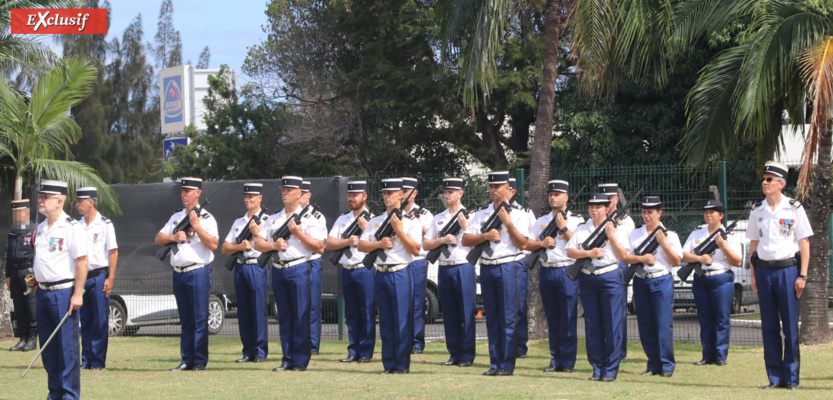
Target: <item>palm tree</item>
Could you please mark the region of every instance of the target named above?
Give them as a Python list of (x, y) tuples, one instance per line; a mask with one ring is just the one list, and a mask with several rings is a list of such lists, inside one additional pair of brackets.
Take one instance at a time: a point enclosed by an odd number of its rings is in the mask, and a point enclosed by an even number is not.
[[(543, 7), (545, 22), (545, 38), (543, 67), (534, 131), (531, 139), (530, 183), (527, 205), (539, 215), (547, 206), (545, 195), (550, 172), (553, 121), (558, 55), (569, 0), (539, 0), (511, 2), (507, 0), (448, 0), (439, 4), (442, 28), (444, 35), (444, 49), (463, 50), (463, 69), (465, 76), (463, 91), (465, 105), (474, 108), (478, 102), (477, 93), (488, 94), (495, 70), (495, 60), (502, 43), (509, 12)], [(544, 338), (546, 333), (545, 317), (540, 296), (537, 274), (530, 274), (529, 308), (530, 338)]]
[[(758, 154), (759, 164), (772, 156), (780, 140), (782, 129), (782, 112), (789, 111), (789, 124), (803, 128), (805, 123), (805, 109), (809, 106), (812, 110), (802, 161), (797, 191), (797, 198), (805, 198), (812, 192), (810, 219), (814, 234), (810, 239), (812, 249), (808, 281), (802, 297), (801, 340), (805, 344), (830, 342), (831, 338), (827, 315), (828, 259), (828, 238), (831, 192), (831, 131), (833, 124), (833, 11), (829, 5), (814, 6), (808, 2), (772, 0), (759, 0), (748, 7), (731, 10), (725, 14), (737, 21), (751, 20), (738, 46), (725, 50), (708, 64), (689, 95), (688, 106), (689, 123), (683, 142), (685, 155), (691, 162), (703, 165), (715, 156), (725, 157), (735, 144), (745, 139), (757, 140), (760, 144)], [(814, 171), (816, 175), (810, 188), (810, 176)]]
[(811, 220), (815, 234), (811, 239), (810, 277), (803, 295), (801, 339), (804, 343), (829, 342), (830, 333), (826, 315), (828, 275), (828, 221), (830, 209), (830, 161), (833, 97), (833, 8), (823, 1), (759, 0), (686, 0), (682, 1), (614, 0), (577, 0), (571, 20), (579, 74), (586, 90), (602, 98), (614, 95), (616, 78), (626, 73), (638, 81), (651, 73), (655, 85), (662, 86), (666, 71), (694, 43), (732, 28), (740, 30), (736, 37), (739, 44), (720, 53), (702, 70), (697, 83), (689, 93), (687, 107), (688, 124), (682, 144), (684, 155), (689, 163), (703, 167), (715, 159), (726, 159), (740, 142), (752, 140), (759, 142), (757, 158), (760, 166), (774, 154), (781, 139), (783, 110), (789, 111), (790, 124), (804, 126), (804, 110), (809, 104), (813, 110), (797, 191), (800, 198), (806, 196), (816, 154), (818, 159), (813, 187)]
[(90, 64), (79, 59), (72, 59), (60, 63), (45, 75), (37, 79), (30, 97), (13, 89), (5, 82), (0, 82), (0, 168), (11, 170), (14, 176), (14, 199), (22, 199), (24, 181), (31, 182), (37, 177), (61, 179), (69, 182), (70, 193), (78, 186), (98, 186), (102, 211), (112, 215), (120, 212), (114, 190), (102, 181), (97, 172), (87, 165), (79, 162), (56, 159), (61, 156), (71, 156), (69, 145), (79, 140), (82, 132), (69, 113), (69, 108), (82, 101), (92, 89), (98, 70)]
[(538, 213), (546, 208), (546, 200), (543, 196), (549, 176), (555, 91), (559, 45), (562, 37), (564, 21), (569, 1), (557, 0), (510, 1), (506, 0), (446, 0), (438, 4), (444, 51), (461, 54), (462, 70), (465, 77), (462, 89), (465, 104), (473, 109), (478, 103), (478, 94), (487, 97), (493, 81), (495, 72), (495, 60), (505, 39), (504, 33), (512, 11), (524, 16), (530, 10), (543, 10), (545, 41), (543, 67), (532, 145), (529, 206)]

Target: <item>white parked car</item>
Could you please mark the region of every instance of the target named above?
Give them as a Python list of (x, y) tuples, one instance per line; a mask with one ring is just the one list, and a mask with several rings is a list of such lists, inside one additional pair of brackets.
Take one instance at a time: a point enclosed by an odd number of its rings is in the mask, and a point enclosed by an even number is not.
[[(174, 295), (120, 295), (113, 293), (111, 297), (109, 312), (109, 336), (135, 335), (139, 328), (144, 326), (173, 325), (180, 324)], [(209, 295), (208, 320), (209, 334), (215, 334), (219, 332), (223, 325), (228, 302), (225, 296)]]

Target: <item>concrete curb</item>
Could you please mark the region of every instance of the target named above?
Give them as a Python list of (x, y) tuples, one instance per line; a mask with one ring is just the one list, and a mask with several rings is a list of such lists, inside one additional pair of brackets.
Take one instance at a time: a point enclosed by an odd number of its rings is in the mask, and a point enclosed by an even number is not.
[[(737, 327), (750, 328), (761, 329), (761, 320), (749, 320), (731, 319), (729, 324), (733, 327)], [(833, 323), (828, 324), (832, 330), (833, 328)], [(799, 326), (801, 324), (799, 321)]]

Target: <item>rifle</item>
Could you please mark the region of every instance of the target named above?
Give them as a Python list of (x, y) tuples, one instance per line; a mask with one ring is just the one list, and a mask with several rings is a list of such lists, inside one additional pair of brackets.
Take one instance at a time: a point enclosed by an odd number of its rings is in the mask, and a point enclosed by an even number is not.
[[(458, 219), (459, 215), (462, 214), (467, 219), (470, 217), (466, 209), (461, 208), (449, 221), (443, 229), (438, 233), (438, 239), (448, 235), (453, 235), (455, 236), (459, 234), (461, 228)], [(441, 244), (441, 245), (427, 253), (426, 258), (430, 263), (436, 262), (441, 253), (447, 257), (451, 256), (447, 244)]]
[[(582, 250), (589, 250), (602, 247), (605, 245), (608, 239), (605, 230), (607, 223), (612, 222), (615, 226), (629, 214), (629, 207), (639, 196), (644, 189), (640, 189), (627, 203), (623, 204), (622, 208), (616, 210), (602, 222), (586, 240), (581, 245)], [(578, 260), (566, 269), (565, 274), (567, 277), (574, 281), (578, 279), (578, 275), (582, 269), (586, 269), (590, 271), (595, 271), (595, 266), (593, 266), (591, 258), (587, 257)]]
[[(165, 259), (170, 253), (177, 254), (179, 250), (177, 246), (179, 243), (175, 242), (171, 242), (162, 246), (157, 252), (156, 256), (160, 261), (164, 262)], [(175, 234), (179, 232), (187, 232), (191, 227), (189, 213), (186, 213), (183, 218), (174, 228), (171, 234)], [(191, 210), (199, 217), (205, 205), (210, 203), (206, 198), (203, 203)]]
[[(262, 224), (261, 219), (268, 210), (262, 206), (260, 212), (252, 216), (246, 224), (244, 228), (235, 239), (235, 244), (239, 244), (246, 240), (251, 241), (253, 236), (249, 228), (250, 223), (253, 221), (258, 225)], [(227, 258), (224, 265), (230, 271), (232, 271), (236, 263), (245, 263), (244, 251), (238, 251)]]
[[(728, 234), (733, 230), (738, 222), (736, 219), (733, 223), (728, 226), (725, 230), (721, 227), (709, 236), (705, 241), (695, 248), (693, 252), (697, 255), (708, 254), (712, 254), (717, 249), (717, 245), (715, 241), (716, 235), (719, 234), (726, 240)], [(702, 264), (698, 262), (689, 263), (679, 269), (677, 273), (678, 277), (684, 282), (688, 279), (692, 271), (696, 272), (698, 276), (702, 276), (704, 272), (702, 269)]]
[[(273, 242), (279, 239), (289, 240), (291, 232), (288, 226), (291, 220), (294, 220), (296, 224), (301, 224), (301, 218), (307, 214), (317, 209), (318, 202), (324, 194), (323, 193), (318, 196), (315, 203), (310, 203), (298, 213), (288, 217), (279, 229), (275, 230), (271, 236)], [(258, 265), (266, 265), (276, 254), (278, 250), (272, 250), (261, 254), (258, 258)]]
[[(380, 227), (375, 233), (374, 237), (379, 241), (386, 237), (392, 238), (395, 234), (395, 233), (390, 223), (390, 218), (394, 215), (401, 219), (403, 215), (401, 208), (408, 203), (415, 191), (412, 190), (406, 198), (400, 202), (400, 206), (392, 209), (383, 222)], [(366, 255), (361, 263), (368, 269), (372, 269), (377, 258), (381, 258), (382, 262), (386, 260), (387, 256), (384, 252), (384, 249), (376, 249)]]
[[(363, 218), (368, 221), (372, 218), (370, 213), (365, 209), (358, 217), (354, 219), (351, 223), (340, 236), (341, 239), (347, 239), (352, 236), (360, 236), (363, 232), (359, 226), (358, 223), (359, 218)], [(333, 265), (338, 265), (342, 255), (346, 255), (348, 259), (352, 257), (352, 253), (349, 246), (345, 246), (345, 247), (335, 250), (330, 253), (329, 259)]]
[[(498, 206), (484, 223), (481, 229), (481, 233), (485, 233), (494, 229), (499, 231), (502, 227), (502, 222), (498, 216), (499, 211), (505, 208), (507, 212), (511, 212), (511, 204), (515, 201), (518, 196), (517, 191), (508, 202), (504, 201)], [(493, 252), (490, 246), (490, 242), (487, 240), (480, 243), (473, 248), (466, 257), (469, 262), (474, 265), (478, 262), (481, 257), (483, 252), (485, 251), (487, 255), (491, 255)]]
[[(680, 210), (666, 228), (661, 225), (652, 231), (646, 239), (634, 250), (634, 254), (639, 256), (647, 254), (653, 254), (659, 246), (656, 236), (660, 229), (665, 235), (672, 227), (682, 213), (689, 206), (690, 202), (689, 200)], [(646, 274), (644, 267), (644, 263), (636, 263), (628, 266), (624, 273), (624, 278), (626, 287), (635, 275), (640, 278), (645, 278)]]
[[(545, 255), (547, 249), (542, 247), (531, 252), (529, 256), (525, 259), (525, 264), (530, 271), (533, 270), (538, 263), (541, 257)], [(539, 236), (539, 241), (543, 241), (546, 237), (554, 238), (557, 236), (560, 230), (557, 226), (556, 222), (557, 218), (554, 217)], [(565, 221), (567, 221), (567, 212), (571, 209), (574, 204), (573, 197), (570, 197), (564, 211), (559, 211)], [(577, 197), (585, 190), (586, 186), (585, 184), (580, 190), (576, 196)]]

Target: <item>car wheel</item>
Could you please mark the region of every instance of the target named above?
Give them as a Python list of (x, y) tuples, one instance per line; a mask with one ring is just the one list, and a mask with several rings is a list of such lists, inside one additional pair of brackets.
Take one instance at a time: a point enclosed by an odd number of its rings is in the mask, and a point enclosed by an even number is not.
[(278, 310), (276, 301), (270, 301), (269, 306), (271, 316), (277, 321), (278, 319)]
[(731, 305), (731, 314), (738, 314), (742, 312), (742, 289), (736, 288), (733, 297)]
[(431, 287), (427, 287), (425, 292), (424, 307), (424, 322), (427, 324), (434, 323), (439, 317), (439, 303), (437, 295)]
[(121, 336), (125, 334), (126, 327), (125, 327), (127, 316), (125, 309), (121, 302), (116, 300), (110, 301), (108, 319), (108, 336)]
[(221, 329), (224, 322), (225, 310), (222, 302), (218, 296), (212, 296), (209, 298), (208, 311), (208, 326), (209, 334), (217, 334)]

